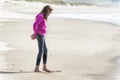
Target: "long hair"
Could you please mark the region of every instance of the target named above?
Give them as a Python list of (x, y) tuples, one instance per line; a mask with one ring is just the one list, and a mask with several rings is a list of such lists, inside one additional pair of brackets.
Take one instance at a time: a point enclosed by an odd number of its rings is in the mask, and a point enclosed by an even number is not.
[(48, 16), (48, 12), (53, 10), (49, 5), (45, 5), (47, 6), (44, 6), (41, 12), (42, 14), (43, 12), (44, 18), (45, 19), (47, 20)]

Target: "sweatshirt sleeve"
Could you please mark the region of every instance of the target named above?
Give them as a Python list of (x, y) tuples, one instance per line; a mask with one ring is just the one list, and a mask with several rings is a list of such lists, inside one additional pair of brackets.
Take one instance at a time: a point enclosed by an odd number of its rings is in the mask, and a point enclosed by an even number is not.
[(35, 21), (33, 25), (34, 35), (36, 38), (38, 31), (38, 25), (42, 22), (43, 18), (42, 16), (37, 16)]

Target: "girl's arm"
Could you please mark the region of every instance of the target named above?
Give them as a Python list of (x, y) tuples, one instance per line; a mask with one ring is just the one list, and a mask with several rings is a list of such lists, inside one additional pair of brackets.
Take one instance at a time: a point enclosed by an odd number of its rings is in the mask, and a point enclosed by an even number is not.
[(33, 25), (34, 35), (35, 39), (36, 38), (38, 31), (38, 25), (42, 22), (43, 18), (42, 16), (38, 16), (35, 21)]

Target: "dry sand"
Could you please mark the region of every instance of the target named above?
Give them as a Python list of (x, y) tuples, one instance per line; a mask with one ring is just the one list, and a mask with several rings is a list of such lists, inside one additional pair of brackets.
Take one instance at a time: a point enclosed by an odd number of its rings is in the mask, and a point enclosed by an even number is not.
[[(0, 33), (0, 41), (8, 43), (8, 46), (14, 48), (14, 50), (9, 51), (0, 53), (0, 80), (118, 80), (120, 79), (119, 75), (120, 73), (119, 68), (120, 66), (118, 60), (119, 60), (120, 52), (120, 27), (118, 26), (106, 23), (98, 22), (83, 20), (72, 19), (58, 18), (50, 17), (48, 21), (48, 31), (46, 37), (49, 52), (48, 55), (48, 67), (52, 70), (60, 70), (63, 72), (49, 73), (34, 73), (33, 70), (34, 70), (37, 53), (38, 48), (37, 47), (37, 41), (32, 41), (29, 36), (33, 33), (32, 28), (32, 26), (33, 20), (28, 20), (0, 21)], [(41, 63), (41, 68), (42, 66), (42, 61)]]

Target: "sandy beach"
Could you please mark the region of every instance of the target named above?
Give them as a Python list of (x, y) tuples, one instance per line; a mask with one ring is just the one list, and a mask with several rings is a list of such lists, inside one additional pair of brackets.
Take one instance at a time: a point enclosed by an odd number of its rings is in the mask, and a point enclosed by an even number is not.
[(29, 38), (32, 32), (32, 26), (33, 20), (1, 21), (0, 22), (4, 25), (0, 25), (0, 37), (1, 35), (0, 41), (8, 43), (8, 46), (13, 48), (16, 50), (8, 50), (10, 51), (0, 53), (1, 64), (0, 69), (0, 80), (37, 80), (42, 80), (40, 79), (47, 80), (99, 80), (113, 80), (120, 79), (119, 74), (120, 73), (119, 68), (119, 61), (118, 63), (120, 48), (119, 50), (120, 42), (119, 44), (120, 38), (120, 27), (115, 25), (104, 23), (91, 21), (83, 20), (72, 19), (58, 18), (50, 17), (48, 21), (48, 31), (46, 37), (47, 42), (49, 50), (48, 65), (50, 69), (55, 70), (60, 70), (63, 72), (49, 73), (35, 73), (33, 72), (35, 65), (36, 58), (37, 52), (37, 40), (33, 41)]
[[(22, 2), (18, 5), (17, 3), (7, 2), (3, 7), (4, 12), (0, 11), (3, 14), (8, 12), (11, 11), (10, 14), (12, 16), (0, 16), (0, 42), (7, 43), (5, 47), (9, 50), (5, 51), (1, 51), (1, 48), (0, 51), (0, 80), (120, 80), (120, 47), (120, 26), (108, 23), (88, 20), (64, 18), (60, 17), (50, 16), (47, 23), (48, 24), (47, 31), (46, 40), (48, 48), (48, 67), (52, 70), (61, 70), (61, 72), (47, 73), (46, 72), (42, 73), (35, 73), (34, 71), (37, 54), (38, 50), (37, 41), (35, 40), (31, 40), (30, 36), (33, 32), (32, 27), (34, 20), (35, 13), (37, 13), (39, 9), (39, 4), (33, 7), (30, 6), (34, 6), (31, 4), (27, 6), (27, 7), (23, 6)], [(63, 13), (64, 12), (69, 8), (68, 12), (70, 9), (72, 7), (59, 7), (61, 6), (55, 7), (55, 5), (54, 5), (56, 13), (61, 11), (62, 9), (63, 8)], [(84, 9), (88, 7), (83, 6), (79, 9), (83, 9), (84, 12), (87, 12)], [(95, 8), (92, 7), (93, 11), (97, 10), (96, 6)], [(34, 11), (28, 9), (29, 6)], [(98, 11), (102, 12), (102, 8)], [(16, 14), (16, 15), (12, 12), (13, 10)], [(40, 3), (41, 6), (45, 5)], [(70, 10), (74, 10), (74, 8), (73, 8)], [(29, 15), (32, 14), (32, 17)], [(39, 66), (42, 67), (42, 64)], [(1, 11), (1, 7), (0, 5), (0, 9)], [(25, 3), (28, 4), (30, 3)], [(109, 11), (110, 13), (110, 8)]]

